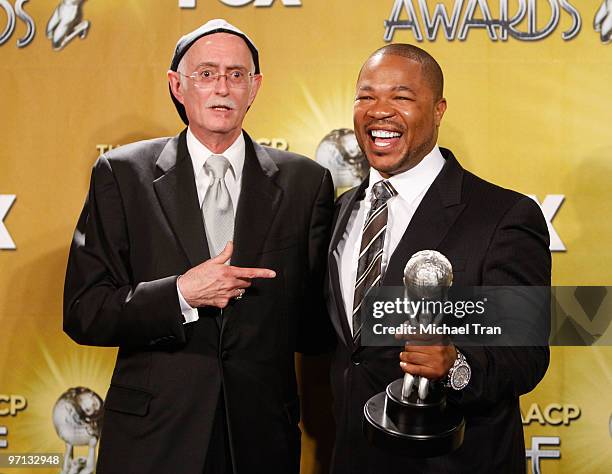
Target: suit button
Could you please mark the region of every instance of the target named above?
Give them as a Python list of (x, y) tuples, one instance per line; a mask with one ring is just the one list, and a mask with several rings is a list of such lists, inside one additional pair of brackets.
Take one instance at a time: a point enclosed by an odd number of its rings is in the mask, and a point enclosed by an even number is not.
[(224, 350), (221, 354), (222, 361), (223, 360), (228, 360), (229, 358), (229, 352)]
[(357, 366), (361, 364), (362, 360), (362, 358), (360, 354), (352, 354), (351, 359), (353, 365)]

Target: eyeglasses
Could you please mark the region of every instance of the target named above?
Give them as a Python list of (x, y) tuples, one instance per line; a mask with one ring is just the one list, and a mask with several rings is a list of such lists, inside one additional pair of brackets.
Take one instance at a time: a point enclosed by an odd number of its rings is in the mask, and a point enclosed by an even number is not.
[(190, 75), (186, 75), (178, 71), (177, 72), (182, 76), (192, 79), (196, 86), (203, 88), (214, 88), (218, 80), (223, 76), (226, 80), (228, 87), (235, 88), (246, 88), (250, 79), (258, 75), (250, 72), (246, 72), (239, 69), (231, 70), (225, 74), (221, 74), (215, 70), (207, 69), (203, 69), (194, 72)]

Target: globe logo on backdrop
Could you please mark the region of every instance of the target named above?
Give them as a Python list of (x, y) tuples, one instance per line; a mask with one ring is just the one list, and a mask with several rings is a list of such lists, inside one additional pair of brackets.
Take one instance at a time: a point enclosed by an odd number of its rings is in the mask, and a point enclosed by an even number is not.
[(353, 129), (341, 128), (332, 131), (324, 137), (318, 146), (315, 155), (316, 161), (330, 171), (336, 190), (342, 191), (360, 184), (367, 175), (369, 168), (368, 161), (358, 145)]
[[(96, 465), (95, 452), (100, 435), (103, 410), (103, 399), (93, 391), (84, 387), (75, 387), (68, 390), (61, 395), (55, 404), (52, 413), (52, 419), (57, 434), (64, 442), (66, 446), (64, 458), (64, 464), (60, 474), (93, 474)], [(87, 457), (74, 457), (74, 450), (75, 446), (86, 446), (88, 450)]]

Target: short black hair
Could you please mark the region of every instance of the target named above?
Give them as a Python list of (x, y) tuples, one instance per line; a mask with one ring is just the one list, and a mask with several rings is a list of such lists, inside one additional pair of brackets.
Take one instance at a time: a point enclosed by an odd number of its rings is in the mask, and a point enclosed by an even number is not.
[(377, 49), (369, 58), (379, 55), (385, 55), (387, 54), (401, 56), (421, 64), (423, 74), (429, 83), (434, 94), (434, 99), (438, 100), (443, 97), (444, 79), (442, 69), (436, 60), (426, 51), (414, 45), (403, 43), (393, 43)]

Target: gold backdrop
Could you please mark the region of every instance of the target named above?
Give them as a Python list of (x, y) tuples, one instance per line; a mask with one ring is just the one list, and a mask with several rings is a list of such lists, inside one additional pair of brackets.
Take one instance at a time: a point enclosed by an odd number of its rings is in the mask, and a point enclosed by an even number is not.
[[(115, 350), (78, 347), (61, 332), (63, 278), (71, 236), (86, 193), (91, 166), (102, 149), (141, 139), (176, 134), (182, 126), (169, 97), (165, 76), (177, 38), (211, 18), (223, 17), (245, 30), (259, 47), (265, 82), (244, 126), (251, 135), (312, 157), (321, 139), (333, 129), (352, 126), (353, 87), (360, 66), (370, 52), (385, 44), (385, 23), (397, 8), (405, 27), (394, 30), (392, 41), (414, 43), (417, 29), (425, 39), (419, 44), (438, 59), (445, 73), (447, 108), (438, 143), (452, 149), (465, 167), (487, 179), (545, 201), (547, 196), (563, 195), (562, 206), (549, 205), (548, 216), (566, 251), (553, 252), (553, 284), (558, 285), (612, 285), (612, 187), (612, 108), (611, 104), (612, 48), (595, 29), (594, 18), (602, 3), (602, 19), (611, 14), (601, 0), (416, 1), (410, 0), (193, 1), (195, 8), (180, 8), (180, 1), (86, 0), (80, 7), (88, 29), (55, 52), (44, 30), (61, 0), (7, 1), (0, 1), (1, 59), (0, 100), (2, 140), (0, 147), (0, 308), (0, 455), (10, 452), (64, 452), (50, 418), (56, 398), (71, 386), (87, 386), (104, 398), (113, 365)], [(609, 346), (553, 348), (549, 373), (535, 391), (522, 398), (527, 450), (534, 444), (551, 456), (537, 462), (544, 473), (611, 472), (612, 352)], [(311, 438), (321, 423), (305, 426), (303, 473), (320, 472), (327, 447)], [(430, 17), (437, 3), (445, 6), (452, 21), (448, 31), (440, 25), (435, 38), (428, 40), (424, 6)], [(322, 392), (325, 377), (309, 369), (310, 392)], [(502, 5), (507, 7), (509, 21), (504, 22)], [(511, 31), (506, 40), (501, 39), (503, 29)], [(20, 8), (13, 28), (10, 18)], [(475, 27), (472, 20), (485, 20)]]

